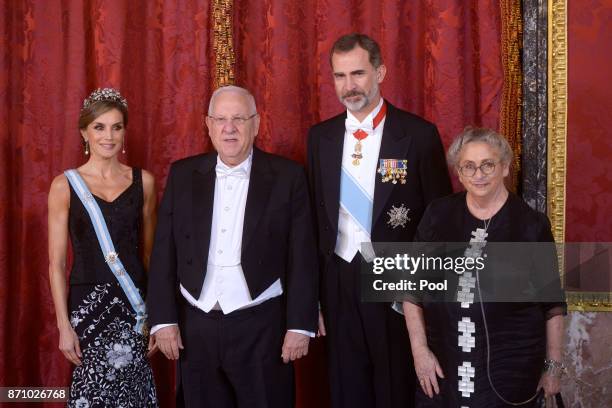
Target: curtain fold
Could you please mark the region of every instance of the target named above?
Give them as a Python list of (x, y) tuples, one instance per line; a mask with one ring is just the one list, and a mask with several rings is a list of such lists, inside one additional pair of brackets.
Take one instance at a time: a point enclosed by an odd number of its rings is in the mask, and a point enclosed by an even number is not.
[[(5, 386), (67, 386), (71, 368), (58, 349), (58, 336), (48, 280), (47, 231), (47, 194), (52, 179), (64, 169), (78, 166), (85, 162), (77, 126), (78, 114), (83, 100), (93, 88), (110, 86), (119, 88), (129, 101), (129, 117), (124, 162), (151, 170), (156, 177), (158, 191), (162, 190), (170, 162), (210, 148), (202, 125), (205, 106), (213, 85), (211, 60), (209, 6), (208, 0), (193, 0), (180, 2), (92, 0), (38, 1), (4, 1), (0, 13), (0, 81), (1, 155), (0, 180), (3, 186), (0, 190), (0, 334), (0, 385)], [(173, 368), (158, 355), (154, 362), (162, 406), (172, 406)]]
[(512, 147), (514, 155), (511, 172), (508, 183), (511, 189), (516, 192), (519, 185), (519, 176), (521, 167), (522, 147), (522, 92), (523, 80), (521, 56), (522, 52), (522, 41), (523, 24), (521, 0), (502, 0), (500, 4), (502, 16), (502, 36), (501, 40), (502, 50), (501, 56), (504, 75), (504, 80), (500, 116), (500, 133), (505, 136)]

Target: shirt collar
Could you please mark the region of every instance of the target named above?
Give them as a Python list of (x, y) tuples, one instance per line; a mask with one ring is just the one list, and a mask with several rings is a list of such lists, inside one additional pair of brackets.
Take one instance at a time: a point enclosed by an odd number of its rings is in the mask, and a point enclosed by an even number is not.
[(244, 172), (249, 177), (252, 165), (253, 154), (253, 150), (252, 148), (247, 158), (242, 162), (236, 166), (231, 167), (226, 164), (221, 160), (219, 155), (217, 155), (217, 163), (216, 168), (224, 171), (225, 173), (230, 174), (234, 172)]

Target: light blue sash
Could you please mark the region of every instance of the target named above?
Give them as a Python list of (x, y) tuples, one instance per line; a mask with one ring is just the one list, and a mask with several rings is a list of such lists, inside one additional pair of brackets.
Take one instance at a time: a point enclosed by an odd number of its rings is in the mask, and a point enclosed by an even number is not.
[(115, 249), (107, 226), (101, 211), (95, 199), (89, 190), (84, 181), (75, 169), (71, 169), (64, 172), (65, 175), (89, 214), (91, 220), (102, 252), (107, 264), (116, 278), (127, 297), (132, 307), (136, 313), (136, 323), (134, 329), (135, 331), (146, 335), (148, 331), (146, 320), (147, 317), (145, 304), (130, 276), (126, 271)]
[(373, 206), (373, 200), (351, 174), (342, 166), (341, 174), (340, 189), (340, 204), (362, 228), (369, 234), (371, 234), (371, 230)]

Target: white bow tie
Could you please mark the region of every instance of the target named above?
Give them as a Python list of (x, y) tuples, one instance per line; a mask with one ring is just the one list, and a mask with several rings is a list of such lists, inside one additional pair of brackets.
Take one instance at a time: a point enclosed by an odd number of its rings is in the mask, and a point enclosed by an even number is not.
[(352, 135), (353, 134), (360, 129), (368, 134), (368, 136), (373, 135), (374, 131), (371, 120), (360, 123), (355, 118), (351, 117), (347, 117), (345, 121), (345, 127), (348, 132)]
[(231, 168), (217, 164), (216, 167), (216, 174), (218, 178), (227, 177), (248, 178), (246, 170), (242, 167), (237, 167)]

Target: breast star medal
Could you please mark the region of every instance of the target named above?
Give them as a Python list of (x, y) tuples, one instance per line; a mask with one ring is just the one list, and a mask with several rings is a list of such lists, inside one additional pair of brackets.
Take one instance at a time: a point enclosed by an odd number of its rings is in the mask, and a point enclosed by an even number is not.
[(389, 217), (387, 224), (391, 226), (394, 229), (400, 226), (404, 228), (407, 222), (411, 220), (408, 216), (410, 209), (406, 208), (403, 204), (399, 207), (392, 206), (390, 210), (386, 213)]

